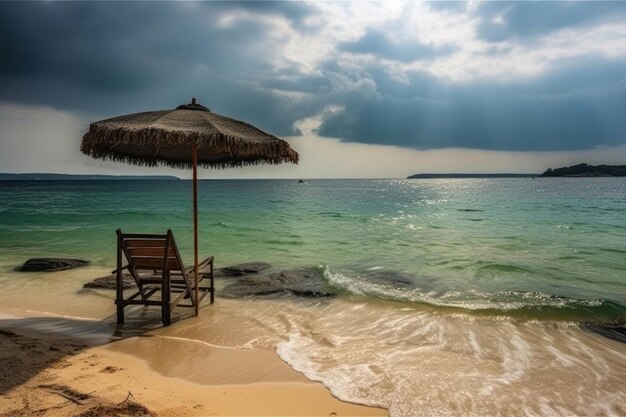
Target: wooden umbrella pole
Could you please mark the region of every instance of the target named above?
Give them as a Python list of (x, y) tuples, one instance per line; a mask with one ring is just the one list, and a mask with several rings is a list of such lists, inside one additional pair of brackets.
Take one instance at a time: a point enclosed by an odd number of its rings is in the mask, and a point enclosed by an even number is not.
[(197, 196), (197, 144), (194, 142), (192, 149), (193, 173), (193, 212), (194, 234), (194, 261), (195, 265), (194, 272), (194, 302), (195, 316), (199, 316), (199, 287), (198, 254), (198, 219)]

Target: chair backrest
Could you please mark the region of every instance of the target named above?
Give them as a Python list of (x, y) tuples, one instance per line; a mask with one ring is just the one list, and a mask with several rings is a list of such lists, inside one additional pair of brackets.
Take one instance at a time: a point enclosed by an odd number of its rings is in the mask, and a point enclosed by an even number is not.
[(184, 267), (171, 230), (168, 230), (165, 235), (153, 234), (125, 234), (118, 230), (118, 250), (123, 251), (130, 267), (135, 271), (143, 270), (158, 271), (184, 271)]

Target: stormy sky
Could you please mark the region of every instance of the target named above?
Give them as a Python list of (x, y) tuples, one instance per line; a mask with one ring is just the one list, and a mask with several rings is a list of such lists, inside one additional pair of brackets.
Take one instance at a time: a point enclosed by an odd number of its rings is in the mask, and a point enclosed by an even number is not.
[[(89, 122), (126, 113), (173, 108), (195, 97), (213, 111), (246, 121), (288, 140), (301, 153), (302, 163), (299, 167), (272, 167), (204, 172), (202, 176), (370, 177), (403, 176), (418, 172), (534, 172), (571, 163), (626, 163), (626, 2), (574, 1), (530, 2), (227, 2), (46, 2), (0, 2), (0, 172), (156, 173), (119, 164), (91, 160), (79, 153), (79, 144)], [(160, 172), (183, 176), (188, 173), (162, 168)]]

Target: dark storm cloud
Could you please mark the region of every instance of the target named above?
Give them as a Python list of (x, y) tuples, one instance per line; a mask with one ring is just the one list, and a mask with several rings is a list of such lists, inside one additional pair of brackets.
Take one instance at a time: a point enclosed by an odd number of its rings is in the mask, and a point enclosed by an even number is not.
[(626, 61), (608, 61), (600, 59), (588, 59), (586, 65), (564, 65), (538, 80), (503, 83), (493, 82), (477, 82), (451, 87), (446, 83), (427, 75), (414, 76), (408, 83), (393, 81), (381, 69), (371, 68), (369, 73), (380, 94), (376, 99), (357, 97), (336, 103), (345, 109), (327, 115), (319, 129), (320, 135), (368, 143), (385, 143), (421, 149), (456, 147), (502, 150), (567, 150), (586, 149), (602, 145), (616, 145), (626, 142), (626, 119), (620, 115), (626, 100)]
[[(189, 7), (172, 3), (123, 3), (119, 2), (73, 3), (32, 3), (2, 5), (0, 18), (1, 51), (10, 58), (0, 63), (0, 76), (37, 77), (68, 80), (89, 89), (110, 91), (120, 89), (136, 88), (140, 90), (177, 70), (201, 64), (215, 68), (237, 66), (248, 51), (246, 43), (263, 36), (265, 29), (261, 23), (248, 22), (243, 29), (239, 26), (216, 28), (219, 12), (225, 8), (210, 3), (207, 7), (203, 3)], [(260, 58), (255, 64), (270, 68)]]
[[(245, 120), (280, 136), (294, 135), (294, 122), (322, 114), (320, 134), (348, 141), (426, 148), (457, 147), (517, 150), (553, 150), (582, 149), (626, 142), (626, 119), (622, 115), (626, 100), (626, 61), (586, 55), (551, 67), (551, 71), (526, 80), (504, 82), (480, 80), (450, 83), (423, 72), (407, 72), (402, 80), (391, 77), (388, 65), (342, 63), (339, 51), (371, 55), (397, 63), (432, 59), (455, 51), (412, 42), (395, 43), (385, 33), (368, 30), (360, 40), (337, 45), (313, 70), (305, 71), (297, 64), (285, 59), (276, 67), (282, 45), (290, 39), (280, 39), (269, 20), (278, 19), (301, 34), (310, 34), (320, 21), (318, 9), (304, 3), (280, 2), (179, 3), (159, 2), (0, 2), (0, 101), (41, 105), (104, 117), (130, 112), (169, 108), (195, 97), (216, 112)], [(526, 29), (522, 21), (530, 16), (533, 5), (485, 3), (478, 8), (480, 34), (491, 40), (534, 37), (569, 24), (585, 24), (602, 18), (616, 19), (607, 9), (623, 10), (622, 6), (603, 5), (584, 16), (587, 6), (575, 3), (569, 17), (557, 20), (560, 3), (546, 3), (544, 13), (556, 19), (554, 23), (540, 17)], [(504, 28), (497, 31), (484, 22), (504, 12)], [(464, 12), (465, 4), (432, 6), (450, 13)], [(493, 44), (495, 55), (506, 55), (505, 45)], [(247, 15), (240, 19), (227, 19), (236, 14)]]
[(479, 3), (474, 15), (481, 17), (478, 28), (478, 35), (485, 40), (493, 42), (503, 41), (515, 37), (528, 39), (542, 36), (559, 29), (593, 23), (602, 20), (611, 20), (615, 22), (620, 22), (626, 19), (626, 2), (620, 1), (487, 1)]
[(147, 9), (143, 17), (136, 7), (128, 7), (120, 19), (116, 14), (122, 11), (119, 3), (107, 8), (100, 4), (77, 3), (69, 5), (30, 2), (26, 3), (3, 3), (0, 9), (0, 50), (4, 58), (0, 63), (0, 74), (3, 80), (27, 81), (40, 80), (51, 82), (64, 80), (72, 84), (77, 84), (89, 89), (108, 91), (144, 88), (151, 77), (145, 77), (143, 57), (134, 47), (131, 39), (124, 40), (127, 35), (132, 33), (131, 22), (141, 17), (151, 22), (155, 22), (157, 15)]
[[(277, 101), (271, 93), (253, 89), (249, 85), (253, 80), (273, 74), (272, 43), (267, 40), (271, 30), (261, 19), (240, 21), (220, 26), (218, 20), (226, 14), (244, 11), (260, 16), (283, 17), (291, 22), (300, 22), (315, 11), (305, 4), (218, 2), (198, 3), (98, 2), (84, 3), (28, 2), (0, 4), (0, 95), (0, 99), (14, 102), (49, 105), (54, 107), (106, 115), (155, 108), (169, 108), (196, 95), (210, 107), (219, 100), (217, 111), (251, 117), (251, 121), (259, 121), (265, 116), (262, 125), (283, 135), (292, 133), (293, 121), (287, 111), (289, 103)], [(256, 112), (246, 110), (257, 105)]]
[(437, 47), (414, 41), (396, 42), (391, 40), (382, 32), (375, 30), (368, 30), (361, 38), (356, 41), (343, 43), (338, 46), (340, 50), (356, 54), (370, 54), (380, 58), (384, 58), (404, 62), (408, 62), (431, 59), (437, 56), (449, 54), (454, 50), (450, 47)]
[(292, 1), (293, 2), (277, 1), (230, 1), (219, 4), (221, 5), (219, 6), (230, 9), (237, 8), (244, 10), (266, 14), (285, 17), (295, 24), (303, 24), (306, 18), (319, 13), (316, 9), (305, 3)]

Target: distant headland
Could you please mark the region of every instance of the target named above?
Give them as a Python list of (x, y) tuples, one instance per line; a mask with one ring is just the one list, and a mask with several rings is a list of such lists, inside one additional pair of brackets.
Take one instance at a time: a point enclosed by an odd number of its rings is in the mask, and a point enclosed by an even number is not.
[(177, 176), (155, 175), (146, 176), (144, 175), (109, 175), (71, 174), (41, 173), (23, 173), (19, 174), (13, 173), (0, 173), (0, 181), (5, 180), (39, 181), (38, 180), (44, 181), (57, 180), (179, 180)]
[(549, 169), (542, 173), (540, 177), (617, 177), (626, 176), (626, 165), (601, 165), (595, 166), (582, 163), (577, 165), (553, 169)]
[(460, 178), (458, 179), (467, 178), (524, 178), (535, 177), (539, 174), (523, 173), (520, 174), (516, 173), (440, 173), (442, 174), (434, 173), (422, 173), (420, 174), (416, 174), (406, 177), (409, 179), (445, 179)]

